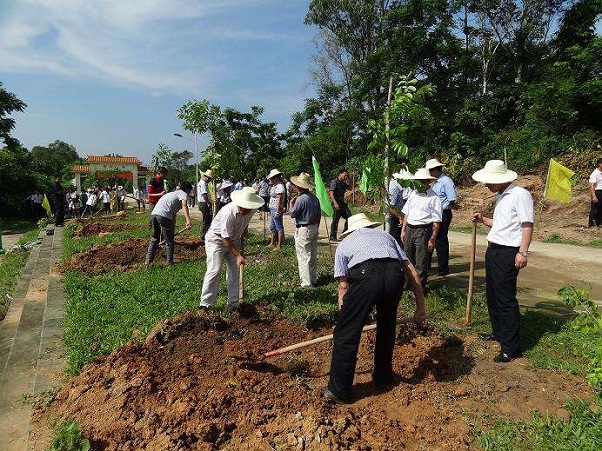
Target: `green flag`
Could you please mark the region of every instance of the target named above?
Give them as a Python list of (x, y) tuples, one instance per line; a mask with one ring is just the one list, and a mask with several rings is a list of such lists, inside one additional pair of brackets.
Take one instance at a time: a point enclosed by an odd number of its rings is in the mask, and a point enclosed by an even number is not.
[(319, 200), (321, 209), (324, 214), (328, 216), (332, 217), (334, 213), (333, 208), (331, 204), (324, 184), (320, 173), (318, 161), (312, 155), (312, 162), (314, 170), (314, 178), (316, 189), (316, 196)]
[(359, 187), (360, 191), (365, 195), (369, 188), (369, 168), (364, 168), (360, 181)]

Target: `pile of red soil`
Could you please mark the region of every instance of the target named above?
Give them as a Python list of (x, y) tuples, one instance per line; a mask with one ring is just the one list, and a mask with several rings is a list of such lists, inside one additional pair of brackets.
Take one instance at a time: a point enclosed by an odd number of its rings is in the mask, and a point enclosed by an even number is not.
[[(96, 246), (87, 251), (73, 255), (70, 260), (60, 266), (60, 270), (74, 269), (87, 274), (99, 274), (117, 270), (122, 271), (129, 271), (140, 267), (144, 262), (149, 241), (145, 239), (131, 239), (120, 242)], [(174, 263), (187, 260), (197, 260), (206, 254), (199, 238), (193, 237), (175, 237)], [(158, 263), (165, 262), (165, 249), (160, 245), (154, 260)]]
[(130, 230), (141, 230), (143, 229), (139, 226), (128, 224), (108, 224), (95, 222), (84, 224), (81, 228), (74, 232), (73, 236), (80, 237), (111, 233), (119, 231)]
[(365, 450), (420, 449), (465, 450), (474, 446), (471, 429), (464, 418), (488, 418), (488, 415), (528, 418), (533, 410), (563, 415), (562, 404), (570, 396), (592, 397), (583, 382), (576, 378), (547, 371), (531, 371), (517, 362), (503, 366), (491, 364), (494, 349), (482, 348), (476, 353), (457, 337), (445, 338), (412, 326), (401, 326), (394, 357), (394, 367), (401, 375), (401, 382), (388, 389), (377, 390), (370, 381), (374, 333), (366, 333), (361, 343), (354, 389), (355, 403), (343, 406), (330, 405), (321, 398), (321, 390), (327, 381), (331, 349), (327, 342), (267, 361), (258, 360), (259, 353), (331, 332), (327, 329), (312, 334), (301, 326), (264, 311), (252, 318), (225, 320), (210, 313), (186, 314), (159, 325), (143, 344), (131, 344), (118, 349), (113, 354), (84, 368), (81, 374), (58, 392), (50, 408), (36, 413), (37, 421), (46, 421), (56, 416), (76, 418), (95, 448), (111, 450), (223, 449), (240, 450), (267, 450), (271, 449), (320, 450), (338, 449)]

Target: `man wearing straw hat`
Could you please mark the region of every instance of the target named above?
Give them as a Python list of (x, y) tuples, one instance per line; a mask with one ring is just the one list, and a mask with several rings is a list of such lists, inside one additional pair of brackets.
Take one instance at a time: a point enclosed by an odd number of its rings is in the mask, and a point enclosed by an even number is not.
[(415, 266), (420, 276), (423, 289), (428, 292), (427, 281), (431, 256), (434, 249), (442, 218), (442, 208), (440, 198), (429, 186), (435, 178), (431, 176), (426, 168), (419, 168), (412, 178), (420, 182), (416, 190), (411, 192), (402, 211), (404, 215), (401, 236), (405, 253)]
[(518, 271), (527, 266), (527, 253), (531, 242), (534, 222), (534, 212), (532, 196), (527, 190), (512, 183), (517, 177), (517, 173), (507, 169), (503, 161), (497, 160), (489, 160), (484, 168), (474, 173), (472, 177), (475, 181), (482, 183), (492, 192), (496, 194), (496, 204), (492, 218), (486, 217), (480, 212), (474, 213), (472, 217), (474, 222), (482, 223), (491, 228), (487, 236), (488, 246), (485, 256), (486, 278), (486, 293), (488, 309), (493, 333), (486, 339), (500, 342), (501, 349), (493, 362), (506, 363), (522, 355), (519, 344), (520, 320), (519, 305), (516, 297)]
[(449, 274), (449, 244), (448, 233), (452, 218), (452, 209), (458, 209), (456, 204), (457, 196), (454, 183), (450, 177), (443, 173), (443, 164), (436, 159), (431, 159), (426, 162), (425, 168), (429, 170), (431, 176), (437, 178), (432, 186), (433, 191), (439, 196), (442, 204), (442, 220), (435, 245), (438, 263), (438, 276), (444, 276)]
[(371, 221), (361, 212), (348, 218), (348, 228), (341, 236), (343, 240), (338, 246), (335, 257), (334, 277), (339, 280), (338, 299), (340, 309), (334, 333), (329, 382), (323, 394), (328, 401), (339, 404), (350, 402), (358, 349), (362, 329), (374, 305), (377, 312), (377, 328), (372, 379), (376, 386), (384, 386), (396, 381), (392, 366), (397, 309), (404, 287), (404, 274), (408, 279), (415, 297), (416, 307), (413, 321), (422, 322), (426, 317), (423, 296), (419, 277), (415, 269), (393, 237), (385, 231), (374, 229), (382, 223)]
[(200, 308), (212, 308), (218, 293), (221, 267), (225, 260), (227, 265), (226, 276), (228, 295), (228, 309), (233, 310), (238, 307), (239, 299), (239, 267), (245, 264), (245, 260), (241, 251), (242, 247), (242, 237), (253, 215), (264, 203), (263, 199), (256, 195), (252, 187), (245, 187), (241, 190), (232, 192), (231, 197), (232, 201), (220, 209), (214, 218), (205, 239), (205, 246), (207, 258), (207, 266), (202, 289)]
[(197, 189), (198, 207), (202, 214), (202, 220), (201, 239), (204, 245), (205, 236), (211, 224), (213, 208), (213, 200), (209, 191), (209, 187), (208, 185), (212, 177), (212, 172), (210, 168), (204, 172), (201, 172), (201, 178), (198, 183)]
[(413, 176), (410, 172), (402, 168), (399, 173), (394, 173), (388, 188), (388, 209), (387, 216), (389, 228), (389, 233), (395, 238), (397, 242), (401, 244), (401, 240), (400, 238), (403, 219), (403, 215), (402, 210), (408, 198), (411, 191), (410, 187), (403, 187), (397, 180), (410, 180)]
[(291, 183), (298, 188), (299, 195), (291, 200), (292, 206), (290, 213), (291, 218), (295, 219), (296, 228), (295, 235), (295, 247), (298, 264), (298, 269), (302, 287), (316, 286), (317, 280), (316, 266), (318, 247), (318, 237), (321, 214), (320, 204), (318, 198), (309, 191), (316, 188), (310, 175), (306, 173), (302, 173), (298, 176), (291, 176)]

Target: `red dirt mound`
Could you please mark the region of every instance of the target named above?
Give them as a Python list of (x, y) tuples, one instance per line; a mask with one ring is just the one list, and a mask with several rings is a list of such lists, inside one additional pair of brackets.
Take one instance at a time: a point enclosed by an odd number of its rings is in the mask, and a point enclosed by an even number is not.
[(481, 347), (477, 353), (458, 338), (445, 338), (409, 325), (401, 328), (394, 356), (394, 368), (401, 374), (401, 383), (386, 390), (377, 390), (370, 381), (374, 333), (367, 333), (362, 340), (356, 373), (355, 403), (343, 406), (329, 405), (320, 398), (321, 388), (326, 384), (330, 358), (330, 346), (324, 343), (264, 362), (255, 359), (262, 352), (331, 332), (324, 329), (317, 335), (294, 323), (263, 311), (255, 318), (225, 320), (210, 313), (186, 314), (161, 324), (151, 333), (144, 344), (131, 344), (118, 349), (107, 357), (85, 367), (80, 375), (58, 392), (50, 409), (36, 412), (36, 419), (43, 421), (56, 416), (75, 418), (96, 448), (110, 450), (268, 450), (272, 449), (321, 450), (339, 449), (366, 450), (421, 449), (464, 450), (472, 448), (470, 427), (463, 418), (488, 418), (488, 414), (528, 417), (533, 409), (561, 415), (565, 396), (592, 396), (577, 378), (546, 371), (529, 371), (517, 361), (505, 366), (490, 363), (495, 350)]
[(88, 223), (84, 225), (72, 234), (76, 237), (81, 237), (86, 236), (97, 235), (103, 233), (111, 233), (119, 231), (130, 230), (142, 230), (142, 227), (134, 225), (128, 224), (107, 224), (94, 222), (92, 223)]
[[(143, 264), (149, 241), (145, 239), (132, 239), (114, 243), (96, 246), (87, 251), (75, 255), (67, 262), (61, 265), (60, 270), (74, 269), (87, 274), (99, 274), (115, 270), (128, 271), (139, 267)], [(201, 244), (200, 239), (192, 237), (176, 237), (175, 242), (174, 261), (177, 263), (181, 261), (198, 259), (205, 254), (204, 248)], [(155, 258), (155, 262), (165, 262), (165, 255), (164, 248), (160, 245)]]

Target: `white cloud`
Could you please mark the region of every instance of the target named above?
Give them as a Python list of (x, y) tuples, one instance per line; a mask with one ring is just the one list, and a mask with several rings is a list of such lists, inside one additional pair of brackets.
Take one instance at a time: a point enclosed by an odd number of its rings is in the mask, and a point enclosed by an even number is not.
[(69, 74), (75, 77), (117, 85), (143, 87), (155, 94), (166, 92), (191, 95), (200, 91), (227, 70), (226, 58), (210, 58), (214, 40), (283, 40), (284, 35), (237, 27), (233, 23), (230, 28), (217, 26), (213, 19), (220, 16), (222, 21), (233, 8), (248, 7), (266, 4), (270, 0), (249, 0), (244, 2), (229, 0), (23, 0), (6, 6), (0, 19), (0, 72)]

